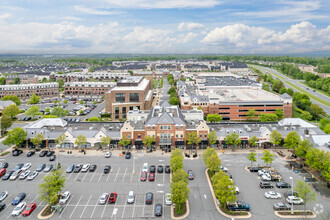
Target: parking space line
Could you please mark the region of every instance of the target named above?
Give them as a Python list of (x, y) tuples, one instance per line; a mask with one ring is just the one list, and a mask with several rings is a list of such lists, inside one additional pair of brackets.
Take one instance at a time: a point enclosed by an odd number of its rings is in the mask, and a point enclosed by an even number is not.
[(92, 218), (93, 215), (98, 204), (98, 202), (100, 198), (100, 196), (96, 203), (93, 210), (92, 214), (91, 214), (90, 218)]
[(140, 176), (141, 174), (142, 169), (141, 167), (139, 173), (138, 178), (138, 182), (142, 181), (141, 180)]
[(145, 206), (146, 205), (144, 201), (143, 207), (142, 218), (144, 217), (145, 207)]
[(162, 218), (164, 218), (165, 214), (165, 196), (163, 193), (163, 213)]
[(98, 181), (99, 183), (102, 176), (102, 173), (101, 173), (99, 178)]
[(90, 178), (90, 183), (94, 177), (96, 173), (95, 171), (94, 174), (93, 173), (91, 180)]
[[(127, 203), (127, 202), (125, 202), (124, 208), (123, 211), (122, 216), (122, 220), (124, 217), (125, 210)], [(127, 201), (128, 197), (129, 196), (127, 196), (125, 201)]]
[(111, 171), (110, 171), (106, 180), (107, 183), (110, 176), (112, 173), (112, 168)]
[(89, 203), (89, 202), (92, 197), (92, 195), (91, 195), (86, 204), (81, 214), (80, 218), (82, 218), (84, 212)]
[(39, 194), (37, 194), (37, 196), (30, 202), (32, 203), (38, 198)]
[(116, 176), (114, 180), (115, 183), (120, 170), (120, 166), (117, 172)]
[(132, 179), (134, 175), (132, 172), (131, 175), (130, 182), (132, 182)]
[(71, 176), (73, 173), (72, 171), (69, 176), (68, 176), (66, 180), (68, 180)]
[(104, 203), (104, 208), (102, 213), (101, 218), (103, 218), (104, 213), (107, 206), (107, 200), (105, 204)]
[(89, 172), (86, 172), (82, 180), (80, 181), (83, 182), (88, 173)]
[(81, 173), (77, 173), (77, 175), (73, 182), (76, 182), (76, 180), (80, 174)]
[[(43, 199), (40, 204), (36, 206), (36, 207), (34, 211), (35, 212), (37, 213), (36, 209), (37, 210), (40, 206), (41, 208), (44, 201)], [(31, 218), (32, 214), (28, 216), (30, 217), (28, 218)]]
[(134, 203), (132, 215), (132, 218), (134, 218), (135, 207), (137, 202), (137, 198), (138, 196), (137, 194), (134, 202)]
[(73, 200), (74, 194), (73, 194), (70, 200), (66, 206), (64, 208), (62, 212), (59, 217), (61, 218), (61, 217), (65, 211), (65, 210), (71, 201)]
[(122, 181), (123, 182), (124, 182), (127, 170), (127, 167), (126, 167)]
[(82, 194), (77, 204), (72, 212), (70, 216), (70, 220), (77, 207), (83, 196)]
[(162, 173), (163, 177), (163, 183), (165, 183), (165, 173)]

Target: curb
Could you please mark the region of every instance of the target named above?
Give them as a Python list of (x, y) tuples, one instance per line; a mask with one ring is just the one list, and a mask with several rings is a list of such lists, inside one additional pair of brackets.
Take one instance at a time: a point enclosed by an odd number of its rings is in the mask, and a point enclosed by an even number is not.
[(175, 206), (171, 205), (171, 219), (178, 220), (184, 219), (188, 217), (187, 216), (190, 214), (189, 201), (188, 199), (186, 202), (186, 205), (187, 209), (185, 214), (179, 217), (175, 217), (174, 214), (174, 207)]
[(252, 216), (250, 212), (246, 212), (248, 213), (248, 215), (244, 216), (239, 216), (229, 215), (225, 213), (221, 210), (217, 204), (216, 198), (213, 187), (212, 186), (211, 181), (208, 175), (208, 168), (207, 170), (206, 168), (205, 173), (209, 186), (214, 202), (214, 204), (219, 213), (228, 218), (233, 219), (240, 219), (251, 218)]
[(250, 170), (247, 168), (250, 166), (246, 166), (244, 169), (248, 172), (250, 173)]
[[(293, 218), (291, 219), (296, 218), (315, 218), (317, 217), (315, 213), (311, 211), (313, 214), (314, 215), (309, 216), (311, 215), (304, 216), (306, 215), (296, 215), (292, 216), (288, 215), (283, 215), (279, 214), (279, 211), (275, 211), (274, 213), (277, 217), (282, 218)], [(308, 211), (310, 211), (309, 209)]]
[(14, 146), (11, 147), (6, 150), (1, 153), (3, 153), (8, 151), (9, 153), (8, 154), (4, 156), (0, 156), (0, 158), (4, 158), (9, 156), (10, 154), (11, 156), (11, 151), (13, 150)]
[(45, 206), (38, 215), (38, 217), (37, 215), (38, 219), (48, 219), (52, 217), (55, 213), (55, 209), (50, 215), (46, 216), (41, 216), (41, 213), (48, 207), (46, 206)]

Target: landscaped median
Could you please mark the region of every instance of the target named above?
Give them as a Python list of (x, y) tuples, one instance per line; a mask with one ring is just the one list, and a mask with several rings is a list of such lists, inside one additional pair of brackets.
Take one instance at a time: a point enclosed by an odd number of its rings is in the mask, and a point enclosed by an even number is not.
[(294, 214), (291, 214), (291, 211), (274, 211), (275, 215), (281, 218), (314, 218), (316, 217), (315, 213), (311, 212), (312, 211), (307, 211), (307, 214), (304, 213), (304, 211), (294, 211)]

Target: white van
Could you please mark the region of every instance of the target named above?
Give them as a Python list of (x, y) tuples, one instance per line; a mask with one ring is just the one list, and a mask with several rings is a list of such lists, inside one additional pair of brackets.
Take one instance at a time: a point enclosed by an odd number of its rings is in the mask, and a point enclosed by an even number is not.
[(143, 165), (142, 172), (148, 172), (148, 163), (144, 163)]

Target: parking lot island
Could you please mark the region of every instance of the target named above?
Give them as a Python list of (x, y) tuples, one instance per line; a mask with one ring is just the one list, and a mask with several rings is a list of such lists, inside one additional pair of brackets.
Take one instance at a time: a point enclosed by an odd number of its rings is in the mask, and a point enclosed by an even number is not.
[(290, 211), (276, 211), (274, 212), (277, 217), (284, 218), (300, 218), (298, 219), (303, 218), (316, 218), (316, 216), (314, 212), (308, 210), (306, 211), (310, 214), (306, 215), (301, 214), (305, 211), (294, 211), (294, 215), (292, 215)]

